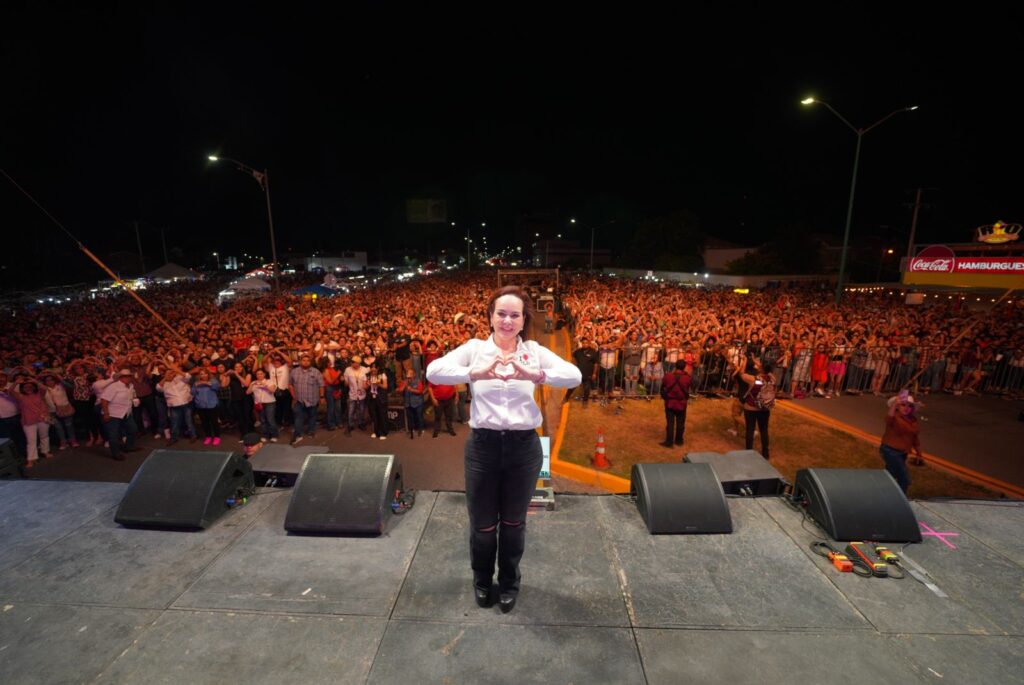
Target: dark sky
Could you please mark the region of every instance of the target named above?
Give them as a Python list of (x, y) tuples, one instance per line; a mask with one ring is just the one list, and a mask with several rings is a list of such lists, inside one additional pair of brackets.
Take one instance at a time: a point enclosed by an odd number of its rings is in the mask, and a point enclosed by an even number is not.
[[(927, 5), (879, 15), (876, 4), (849, 4), (844, 14), (804, 13), (795, 16), (731, 6), (728, 14), (546, 17), (429, 16), (356, 14), (218, 4), (218, 10), (123, 6), (104, 10), (69, 9), (70, 4), (25, 3), (26, 9), (7, 10), (2, 45), (4, 95), (0, 165), (98, 254), (137, 249), (131, 221), (142, 220), (142, 241), (150, 268), (162, 262), (158, 226), (165, 227), (169, 249), (269, 253), (264, 200), (257, 184), (230, 166), (207, 164), (205, 155), (217, 152), (269, 170), (279, 251), (459, 246), (462, 229), (409, 227), (403, 217), (407, 197), (446, 197), (452, 220), (477, 226), (484, 220), (492, 247), (510, 242), (520, 217), (581, 218), (598, 224), (620, 216), (620, 228), (603, 230), (598, 243), (622, 242), (638, 220), (680, 208), (695, 211), (708, 235), (754, 245), (788, 224), (839, 235), (845, 214), (856, 136), (825, 109), (798, 104), (808, 92), (828, 101), (856, 126), (866, 126), (900, 107), (916, 104), (919, 111), (898, 115), (864, 137), (853, 230), (863, 235), (892, 231), (895, 245), (905, 244), (914, 188), (929, 187), (918, 233), (922, 241), (966, 242), (979, 224), (1024, 220), (1019, 99), (1022, 37), (1019, 14), (938, 15)], [(33, 279), (53, 284), (97, 275), (68, 239), (0, 177), (0, 219), (4, 229), (3, 288)]]

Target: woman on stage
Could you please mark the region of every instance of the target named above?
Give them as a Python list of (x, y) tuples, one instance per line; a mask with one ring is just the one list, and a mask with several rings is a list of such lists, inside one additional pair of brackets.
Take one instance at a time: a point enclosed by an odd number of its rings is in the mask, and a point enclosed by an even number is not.
[(535, 385), (545, 384), (566, 389), (581, 384), (580, 370), (533, 340), (525, 340), (532, 317), (527, 293), (518, 286), (506, 286), (492, 293), (487, 305), (492, 334), (487, 340), (473, 339), (428, 365), (427, 379), (436, 384), (451, 385), (468, 382), (472, 387), (470, 423), (472, 430), (465, 447), (465, 482), (470, 524), (470, 552), (477, 605), (488, 608), (492, 602), (492, 586), (496, 557), (498, 569), (498, 598), (502, 612), (513, 610), (520, 587), (519, 563), (524, 552), (526, 516), (543, 458), (537, 427), (542, 424), (542, 415), (534, 399)]

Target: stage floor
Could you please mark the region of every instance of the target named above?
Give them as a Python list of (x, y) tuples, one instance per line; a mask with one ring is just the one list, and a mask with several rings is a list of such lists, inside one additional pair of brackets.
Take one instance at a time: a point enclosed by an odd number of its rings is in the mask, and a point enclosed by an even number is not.
[(420, 491), (415, 509), (393, 520), (379, 539), (289, 536), (282, 526), (291, 491), (266, 491), (201, 533), (124, 529), (112, 520), (126, 484), (55, 481), (0, 481), (0, 682), (5, 683), (353, 683), (774, 683), (779, 682), (1024, 683), (1024, 503), (913, 502), (915, 512), (934, 534), (902, 554), (930, 576), (933, 589), (913, 579), (866, 579), (839, 573), (807, 547), (817, 530), (778, 499), (729, 500), (735, 533), (710, 536), (649, 536), (634, 506), (615, 496), (558, 496), (558, 510), (531, 514), (521, 596), (512, 614), (476, 607), (471, 594), (464, 496), (459, 493)]

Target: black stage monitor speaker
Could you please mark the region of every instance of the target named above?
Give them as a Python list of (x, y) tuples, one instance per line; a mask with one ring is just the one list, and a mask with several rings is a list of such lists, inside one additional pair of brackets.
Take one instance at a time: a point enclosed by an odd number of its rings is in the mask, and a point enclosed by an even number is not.
[(215, 452), (154, 450), (132, 479), (115, 515), (115, 521), (126, 526), (179, 528), (207, 528), (229, 508), (228, 500), (241, 495), (251, 494), (254, 488), (253, 470), (243, 456), (228, 452)]
[(715, 452), (691, 452), (686, 455), (685, 463), (706, 463), (712, 465), (726, 495), (753, 496), (775, 496), (783, 494), (786, 483), (781, 474), (757, 452), (752, 450), (737, 450), (723, 454)]
[(0, 438), (0, 478), (20, 479), (22, 476), (21, 464), (18, 458), (14, 443), (10, 440), (5, 438)]
[(310, 454), (322, 454), (330, 451), (326, 445), (301, 445), (293, 446), (277, 444), (264, 444), (249, 460), (253, 470), (256, 484), (261, 487), (271, 484), (275, 487), (289, 488), (294, 486), (299, 474), (306, 459)]
[(922, 536), (914, 514), (906, 497), (889, 473), (884, 470), (864, 469), (816, 469), (800, 469), (796, 475), (793, 495), (796, 501), (806, 501), (807, 512), (835, 541), (859, 541), (922, 542)]
[(292, 493), (284, 526), (290, 532), (333, 534), (382, 534), (392, 511), (391, 506), (397, 490), (403, 490), (401, 469), (397, 455), (364, 455), (316, 454), (307, 457)]
[(707, 464), (678, 463), (674, 464), (634, 464), (631, 473), (631, 495), (636, 496), (636, 505), (651, 534), (674, 533), (731, 533), (733, 529), (730, 512), (720, 483), (712, 467)]

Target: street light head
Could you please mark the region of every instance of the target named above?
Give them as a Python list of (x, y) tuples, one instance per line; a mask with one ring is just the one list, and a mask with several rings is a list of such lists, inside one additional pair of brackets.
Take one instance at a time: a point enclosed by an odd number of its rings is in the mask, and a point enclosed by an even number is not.
[(570, 222), (571, 223), (575, 224), (576, 223), (576, 219), (571, 217)]
[(215, 162), (219, 161), (219, 157), (214, 155), (209, 155), (208, 157), (209, 161)]
[(911, 106), (906, 108), (906, 111), (914, 111), (920, 108), (919, 107), (919, 106), (914, 105), (916, 106)]
[(806, 97), (805, 99), (801, 100), (801, 104), (804, 105), (810, 105), (815, 103), (816, 99), (813, 97)]

